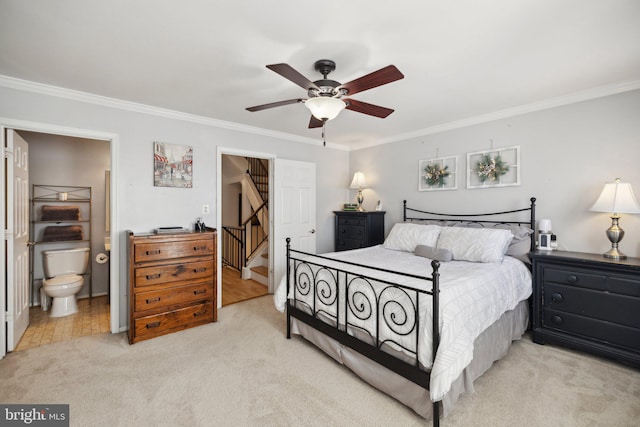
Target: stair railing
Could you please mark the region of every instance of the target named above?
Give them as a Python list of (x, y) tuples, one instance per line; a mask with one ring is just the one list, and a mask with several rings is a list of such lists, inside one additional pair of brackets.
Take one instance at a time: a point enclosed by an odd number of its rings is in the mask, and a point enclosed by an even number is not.
[(245, 227), (245, 231), (247, 250), (247, 259), (251, 258), (251, 257), (259, 246), (268, 238), (268, 233), (266, 230), (264, 218), (259, 217), (266, 214), (267, 204), (265, 201), (248, 219), (243, 222), (242, 227)]
[(248, 166), (247, 172), (250, 176), (253, 182), (261, 196), (263, 201), (266, 202), (268, 201), (268, 171), (261, 159), (255, 158), (247, 158)]
[(245, 252), (246, 230), (244, 226), (240, 227), (228, 226), (222, 226), (222, 243), (222, 261), (223, 265), (227, 265), (232, 267), (239, 271), (246, 266), (246, 262), (247, 258)]

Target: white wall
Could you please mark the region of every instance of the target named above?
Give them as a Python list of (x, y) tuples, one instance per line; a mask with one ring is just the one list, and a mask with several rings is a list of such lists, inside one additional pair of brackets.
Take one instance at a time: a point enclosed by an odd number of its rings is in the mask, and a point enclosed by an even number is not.
[[(104, 239), (107, 235), (105, 223), (105, 171), (110, 169), (110, 146), (108, 141), (102, 141), (45, 134), (34, 132), (19, 132), (29, 145), (30, 184), (58, 185), (69, 186), (86, 186), (92, 188), (91, 219), (91, 236), (92, 244), (91, 271), (92, 289), (93, 295), (106, 295), (108, 290), (108, 264), (98, 264), (95, 260), (95, 256), (99, 253), (104, 252)], [(59, 244), (54, 247), (47, 245), (42, 245), (37, 248), (36, 255), (34, 262), (35, 277), (42, 277), (41, 250), (65, 248), (65, 244)], [(83, 298), (89, 295), (89, 288), (86, 283), (78, 295)], [(34, 300), (39, 302), (39, 295), (37, 291)]]
[[(364, 171), (371, 189), (364, 190), (365, 208), (373, 209), (377, 200), (382, 200), (386, 211), (386, 233), (393, 224), (402, 220), (402, 199), (408, 200), (409, 206), (440, 212), (486, 212), (526, 207), (531, 196), (537, 197), (537, 218), (550, 218), (561, 249), (579, 252), (602, 253), (611, 247), (604, 230), (612, 223), (607, 214), (587, 211), (598, 196), (605, 182), (612, 181), (617, 177), (633, 185), (636, 196), (640, 201), (640, 91), (633, 91), (514, 117), (352, 152), (350, 158), (351, 175), (356, 170)], [(483, 189), (466, 189), (466, 153), (488, 149), (492, 139), (495, 148), (519, 145), (521, 149), (522, 178), (520, 186)], [(440, 156), (458, 155), (458, 190), (418, 192), (418, 160), (435, 158), (437, 149)], [(626, 234), (619, 248), (629, 256), (640, 257), (640, 215), (621, 214), (620, 224)]]
[[(250, 133), (189, 121), (163, 117), (18, 89), (0, 87), (0, 117), (115, 134), (119, 137), (118, 167), (119, 173), (117, 224), (121, 242), (119, 283), (120, 295), (120, 327), (127, 326), (128, 293), (126, 283), (126, 257), (124, 233), (128, 229), (138, 232), (146, 232), (160, 226), (191, 226), (200, 215), (203, 203), (211, 206), (211, 214), (203, 218), (207, 225), (216, 227), (216, 147), (221, 146), (262, 153), (270, 153), (281, 158), (313, 162), (317, 165), (319, 186), (317, 193), (317, 250), (323, 252), (333, 249), (333, 211), (342, 202), (348, 181), (348, 152), (339, 150)], [(153, 141), (190, 145), (194, 148), (193, 189), (153, 187)]]

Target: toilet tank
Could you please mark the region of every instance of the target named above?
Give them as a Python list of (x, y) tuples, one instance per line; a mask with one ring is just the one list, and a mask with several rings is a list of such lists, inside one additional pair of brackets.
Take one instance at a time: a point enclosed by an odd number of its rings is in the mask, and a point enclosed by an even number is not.
[(90, 252), (90, 248), (79, 248), (75, 249), (55, 250), (42, 251), (44, 270), (46, 278), (54, 277), (65, 274), (83, 274), (87, 271)]

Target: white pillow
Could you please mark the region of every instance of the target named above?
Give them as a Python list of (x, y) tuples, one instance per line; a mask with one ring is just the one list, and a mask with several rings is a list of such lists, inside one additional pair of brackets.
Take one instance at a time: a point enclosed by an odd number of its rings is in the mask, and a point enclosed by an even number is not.
[(502, 262), (504, 256), (513, 237), (513, 233), (509, 230), (501, 229), (469, 228), (457, 227), (446, 227), (441, 230), (436, 247), (439, 249), (446, 249), (451, 251), (454, 260), (461, 260), (475, 262)]
[(438, 236), (442, 227), (435, 225), (428, 225), (409, 223), (396, 223), (387, 237), (384, 242), (384, 247), (387, 249), (400, 250), (410, 252), (414, 252), (417, 245), (435, 246), (438, 240)]

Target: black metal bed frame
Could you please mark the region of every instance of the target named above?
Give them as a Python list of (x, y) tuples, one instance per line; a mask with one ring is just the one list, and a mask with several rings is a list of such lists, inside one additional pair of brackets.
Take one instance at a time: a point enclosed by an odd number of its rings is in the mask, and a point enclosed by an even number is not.
[[(291, 337), (291, 317), (295, 318), (429, 391), (431, 372), (421, 367), (418, 359), (420, 322), (419, 317), (420, 296), (428, 295), (432, 297), (432, 361), (436, 356), (440, 340), (439, 325), (439, 261), (431, 261), (432, 271), (430, 276), (411, 275), (394, 271), (335, 259), (291, 249), (289, 237), (286, 241), (287, 267), (286, 276), (287, 298), (287, 339)], [(442, 221), (480, 224), (483, 228), (487, 224), (527, 225), (535, 230), (535, 198), (531, 197), (529, 208), (482, 214), (446, 214), (423, 211), (407, 207), (405, 199), (403, 203), (403, 221)], [(373, 277), (367, 274), (356, 274), (349, 271), (349, 267), (357, 267), (431, 282), (431, 290), (422, 290)], [(348, 319), (350, 315), (356, 319), (365, 320), (375, 315), (375, 333), (365, 330), (373, 343), (366, 342), (349, 333), (349, 329), (364, 329)], [(415, 335), (414, 347), (410, 348), (393, 339), (380, 339), (379, 332), (382, 320), (387, 328), (398, 336)], [(519, 213), (530, 211), (529, 221), (482, 220), (477, 218)], [(400, 347), (411, 355), (411, 361), (402, 360), (381, 349), (390, 342)], [(382, 296), (390, 289), (395, 290), (408, 301), (407, 306), (395, 300), (383, 300)], [(441, 401), (434, 401), (433, 406), (433, 426), (439, 426)], [(312, 305), (298, 299), (297, 294), (308, 295), (313, 292)], [(388, 314), (389, 303), (402, 314)], [(362, 289), (370, 289), (375, 297), (373, 302)], [(413, 217), (406, 215), (408, 211), (430, 216)], [(535, 235), (531, 234), (531, 250), (535, 250)], [(321, 260), (327, 260), (339, 267), (321, 264)], [(332, 313), (321, 307), (336, 307)], [(292, 278), (294, 283), (292, 299), (290, 295)], [(340, 294), (344, 295), (343, 308), (340, 299)], [(344, 283), (345, 290), (340, 290), (340, 283)]]

